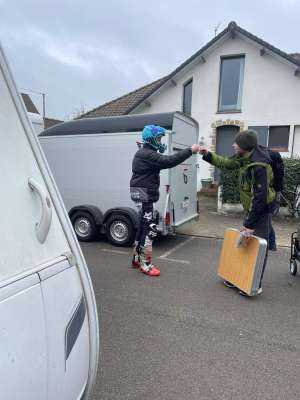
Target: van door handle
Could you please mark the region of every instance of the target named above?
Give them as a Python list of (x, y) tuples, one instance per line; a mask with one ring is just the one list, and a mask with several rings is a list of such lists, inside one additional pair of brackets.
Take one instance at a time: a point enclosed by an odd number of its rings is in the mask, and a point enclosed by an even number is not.
[(41, 185), (37, 183), (34, 179), (30, 178), (28, 180), (28, 184), (31, 189), (38, 194), (41, 201), (42, 208), (42, 212), (41, 216), (40, 221), (36, 223), (36, 232), (37, 238), (42, 245), (46, 239), (51, 225), (52, 215), (52, 208), (50, 198), (47, 192), (43, 189)]

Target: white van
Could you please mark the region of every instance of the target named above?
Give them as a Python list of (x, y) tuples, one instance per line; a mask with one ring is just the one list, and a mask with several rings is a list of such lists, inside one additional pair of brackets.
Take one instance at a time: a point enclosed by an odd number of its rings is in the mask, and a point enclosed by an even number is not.
[(97, 311), (94, 293), (89, 273), (75, 235), (55, 184), (13, 79), (2, 49), (0, 45), (0, 158), (1, 194), (0, 200), (2, 212), (0, 228), (0, 383), (1, 400), (80, 400), (90, 398), (97, 371), (99, 342)]
[[(167, 129), (167, 133), (163, 140), (167, 145), (167, 154), (172, 154), (197, 142), (198, 138), (198, 124), (194, 119), (180, 112), (170, 112), (170, 113), (135, 115), (105, 118), (88, 118), (71, 121), (56, 125), (46, 130), (39, 135), (40, 142), (47, 158), (67, 209), (78, 238), (85, 241), (91, 240), (98, 231), (105, 233), (110, 242), (115, 245), (124, 246), (131, 244), (134, 239), (138, 223), (138, 216), (136, 206), (131, 199), (129, 186), (132, 173), (132, 160), (137, 149), (137, 142), (141, 141), (143, 127), (148, 124), (157, 124)], [(160, 200), (155, 205), (158, 230), (164, 235), (174, 232), (175, 228), (198, 216), (197, 209), (197, 156), (192, 156), (183, 163), (174, 168), (167, 170), (162, 170), (160, 174)]]

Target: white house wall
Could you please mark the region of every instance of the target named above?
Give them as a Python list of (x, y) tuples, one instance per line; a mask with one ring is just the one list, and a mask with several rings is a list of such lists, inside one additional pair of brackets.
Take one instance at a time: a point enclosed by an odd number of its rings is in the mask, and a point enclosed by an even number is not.
[[(220, 46), (215, 48), (210, 54), (204, 55), (207, 62), (198, 64), (179, 78), (175, 78), (178, 85), (171, 85), (149, 99), (151, 106), (142, 105), (132, 113), (152, 113), (182, 110), (183, 84), (193, 77), (192, 108), (192, 117), (199, 122), (199, 138), (204, 137), (204, 143), (210, 147), (212, 143), (212, 124), (219, 120), (237, 120), (243, 123), (245, 128), (249, 126), (282, 125), (291, 125), (291, 131), (288, 150), (291, 152), (293, 140), (294, 125), (300, 125), (300, 77), (293, 74), (297, 66), (292, 67), (279, 59), (267, 54), (261, 57), (259, 47), (241, 37), (236, 36), (235, 39), (229, 39)], [(245, 65), (242, 101), (242, 112), (234, 113), (217, 113), (218, 103), (220, 67), (220, 56), (236, 55), (245, 53)], [(199, 180), (210, 176), (209, 170), (206, 163), (201, 162)], [(299, 153), (300, 149), (293, 148), (295, 152)], [(282, 153), (287, 157), (291, 153)]]

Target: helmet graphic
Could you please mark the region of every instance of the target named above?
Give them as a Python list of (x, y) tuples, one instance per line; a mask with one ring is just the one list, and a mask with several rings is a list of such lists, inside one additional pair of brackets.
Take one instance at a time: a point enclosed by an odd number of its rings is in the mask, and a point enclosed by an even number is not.
[(164, 153), (167, 147), (166, 145), (158, 142), (157, 138), (164, 136), (166, 131), (165, 129), (157, 125), (146, 125), (144, 128), (142, 133), (142, 137), (143, 141), (151, 145), (154, 149), (159, 151), (160, 153)]

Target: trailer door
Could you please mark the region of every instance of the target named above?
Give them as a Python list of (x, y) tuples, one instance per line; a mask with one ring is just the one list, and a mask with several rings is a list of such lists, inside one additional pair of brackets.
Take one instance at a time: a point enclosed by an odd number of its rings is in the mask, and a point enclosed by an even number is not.
[[(197, 158), (195, 154), (181, 164), (170, 170), (170, 207), (172, 222), (175, 227), (179, 226), (197, 216)], [(171, 148), (171, 154), (173, 154), (192, 145), (193, 143), (197, 143), (197, 125), (190, 119), (186, 116), (176, 113), (174, 116), (173, 131), (170, 142)]]

